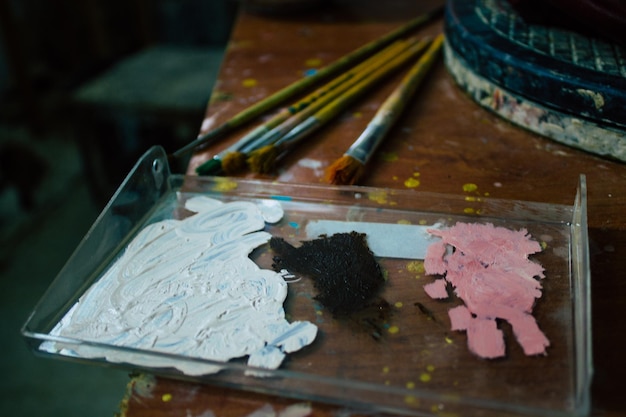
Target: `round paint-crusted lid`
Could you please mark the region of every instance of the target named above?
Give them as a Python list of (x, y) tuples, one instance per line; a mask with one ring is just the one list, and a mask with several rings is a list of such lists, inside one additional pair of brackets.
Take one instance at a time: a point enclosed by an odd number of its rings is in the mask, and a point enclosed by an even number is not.
[(530, 23), (519, 14), (507, 0), (451, 0), (447, 6), (445, 21), (445, 32), (448, 46), (463, 62), (466, 67), (483, 78), (519, 97), (563, 113), (587, 119), (603, 126), (626, 131), (626, 71), (626, 49), (622, 46), (561, 28)]

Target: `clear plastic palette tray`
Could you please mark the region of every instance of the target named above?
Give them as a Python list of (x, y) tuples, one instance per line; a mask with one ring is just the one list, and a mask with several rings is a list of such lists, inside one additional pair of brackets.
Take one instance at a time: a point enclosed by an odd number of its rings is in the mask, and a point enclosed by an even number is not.
[[(315, 401), (332, 402), (352, 409), (413, 415), (454, 416), (480, 415), (485, 416), (522, 415), (574, 416), (587, 414), (590, 402), (589, 391), (592, 370), (589, 272), (585, 180), (583, 175), (572, 206), (481, 198), (473, 201), (457, 196), (401, 190), (293, 184), (251, 180), (171, 175), (165, 152), (157, 146), (146, 153), (126, 179), (36, 307), (23, 328), (22, 334), (37, 354), (135, 369), (146, 369), (156, 374)], [(374, 223), (451, 226), (458, 222), (490, 223), (511, 229), (527, 229), (531, 236), (543, 244), (544, 250), (531, 258), (545, 268), (542, 297), (535, 304), (533, 315), (551, 343), (546, 356), (526, 357), (506, 322), (498, 323), (506, 337), (506, 358), (483, 360), (468, 351), (466, 332), (451, 331), (447, 310), (461, 303), (459, 299), (435, 300), (429, 298), (422, 287), (435, 278), (424, 274), (422, 260), (385, 257), (377, 258), (387, 278), (380, 299), (380, 313), (336, 318), (315, 301), (316, 291), (309, 278), (290, 282), (284, 307), (288, 321), (305, 320), (318, 325), (318, 336), (312, 344), (289, 355), (277, 370), (265, 371), (262, 378), (251, 372), (244, 358), (218, 363), (201, 359), (50, 335), (52, 330), (92, 284), (98, 280), (142, 228), (152, 222), (190, 215), (182, 209), (185, 200), (200, 194), (224, 201), (279, 201), (285, 213), (281, 222), (267, 226), (264, 230), (295, 245), (307, 239), (305, 226), (315, 219)], [(159, 368), (138, 367), (130, 363), (111, 363), (104, 359), (112, 352), (158, 360)], [(66, 355), (67, 350), (51, 353), (44, 346), (57, 343), (67, 347), (88, 345), (98, 358), (85, 359)], [(182, 364), (220, 364), (222, 370), (214, 375), (189, 376), (176, 369)], [(251, 258), (262, 268), (271, 269), (273, 253), (267, 244), (253, 251)]]

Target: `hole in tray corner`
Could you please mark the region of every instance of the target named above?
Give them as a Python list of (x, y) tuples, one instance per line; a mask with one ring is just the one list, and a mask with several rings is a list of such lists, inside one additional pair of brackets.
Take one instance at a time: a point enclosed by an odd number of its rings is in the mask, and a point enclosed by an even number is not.
[(157, 158), (153, 160), (152, 165), (152, 171), (155, 182), (155, 185), (157, 189), (161, 188), (162, 185), (164, 180), (163, 176), (164, 164), (162, 160)]

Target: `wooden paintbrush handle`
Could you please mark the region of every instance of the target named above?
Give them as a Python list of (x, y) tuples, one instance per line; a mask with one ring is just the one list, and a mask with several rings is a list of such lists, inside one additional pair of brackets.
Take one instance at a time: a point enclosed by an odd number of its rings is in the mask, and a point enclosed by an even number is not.
[[(230, 151), (241, 151), (245, 153), (273, 143), (300, 123), (364, 78), (382, 66), (392, 57), (409, 48), (413, 42), (405, 40), (398, 40), (392, 44), (325, 85), (301, 100), (282, 110), (269, 121), (255, 129), (240, 140), (241, 144), (235, 149)], [(233, 148), (237, 147), (236, 143)]]
[(172, 156), (176, 158), (180, 157), (191, 151), (200, 145), (206, 145), (212, 142), (272, 108), (305, 90), (321, 80), (340, 72), (377, 50), (387, 45), (435, 18), (441, 14), (443, 7), (439, 6), (434, 10), (419, 16), (406, 24), (387, 34), (364, 45), (321, 69), (313, 75), (300, 79), (242, 111), (223, 124), (213, 130), (201, 135), (193, 141), (173, 153)]
[(412, 58), (421, 53), (430, 43), (430, 39), (426, 39), (417, 42), (408, 49), (388, 62), (382, 67), (378, 69), (361, 81), (351, 87), (343, 94), (332, 101), (282, 137), (276, 143), (275, 145), (285, 149), (296, 144), (303, 138), (309, 135), (331, 120), (368, 91), (378, 82)]
[(398, 118), (408, 103), (429, 70), (432, 66), (440, 50), (444, 40), (443, 34), (437, 36), (425, 53), (420, 58), (404, 77), (399, 85), (389, 96), (380, 107), (372, 120), (363, 132), (348, 150), (345, 154), (354, 158), (364, 164), (369, 160), (389, 130)]

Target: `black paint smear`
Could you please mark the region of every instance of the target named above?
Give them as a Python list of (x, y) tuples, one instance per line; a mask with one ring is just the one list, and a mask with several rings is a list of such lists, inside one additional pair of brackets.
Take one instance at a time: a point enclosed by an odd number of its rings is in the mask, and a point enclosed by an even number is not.
[(284, 239), (273, 237), (270, 241), (270, 246), (275, 252), (273, 268), (277, 271), (284, 269), (290, 272), (306, 276), (314, 280), (314, 284), (319, 294), (314, 298), (327, 308), (334, 314), (346, 314), (360, 310), (367, 306), (385, 282), (380, 268), (367, 244), (365, 234), (354, 232), (348, 233), (338, 233), (329, 237), (325, 235), (317, 239), (303, 242), (301, 246), (297, 248), (288, 243)]
[(363, 309), (351, 315), (349, 319), (357, 328), (369, 332), (373, 339), (378, 341), (381, 340), (385, 333), (385, 324), (388, 323), (393, 312), (390, 304), (386, 300), (379, 298), (367, 304)]
[(422, 314), (426, 315), (428, 318), (429, 319), (436, 322), (437, 321), (433, 312), (422, 304), (423, 303), (417, 302), (414, 305), (418, 307)]

